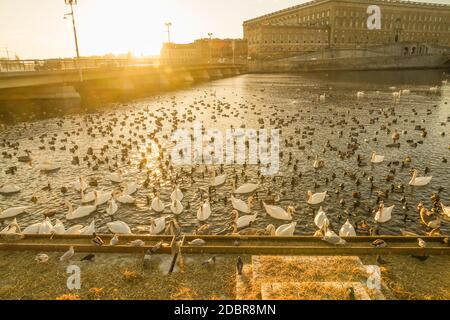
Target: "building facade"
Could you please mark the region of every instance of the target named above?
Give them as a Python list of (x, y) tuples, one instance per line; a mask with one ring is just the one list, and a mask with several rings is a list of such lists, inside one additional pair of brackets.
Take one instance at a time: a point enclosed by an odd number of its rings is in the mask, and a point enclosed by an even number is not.
[[(435, 46), (450, 47), (450, 5), (410, 2), (395, 0), (315, 0), (253, 19), (244, 22), (244, 37), (248, 42), (248, 50), (250, 58), (267, 60), (298, 55), (310, 52), (315, 52), (329, 48), (342, 49), (368, 48), (374, 46), (398, 43), (418, 43), (407, 48), (410, 54), (427, 54), (427, 44)], [(367, 8), (372, 5), (377, 5), (381, 10), (381, 28), (376, 30), (368, 30), (367, 21), (371, 14)]]
[(247, 41), (242, 39), (199, 39), (192, 43), (186, 44), (164, 43), (161, 53), (161, 60), (163, 64), (182, 65), (216, 63), (241, 63), (247, 59), (248, 52), (247, 49)]

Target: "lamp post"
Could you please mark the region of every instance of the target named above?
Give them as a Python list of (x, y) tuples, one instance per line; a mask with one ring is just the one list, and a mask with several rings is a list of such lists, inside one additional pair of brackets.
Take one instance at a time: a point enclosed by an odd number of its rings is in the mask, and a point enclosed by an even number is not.
[(172, 28), (172, 23), (170, 22), (166, 22), (165, 25), (167, 28), (168, 39), (168, 43), (171, 43), (170, 30), (171, 26)]
[(209, 39), (209, 64), (212, 64), (212, 39), (213, 33), (208, 33)]
[(68, 17), (66, 16), (70, 16), (72, 17), (72, 21), (74, 36), (75, 46), (76, 48), (77, 62), (76, 62), (79, 73), (80, 83), (81, 81), (82, 83), (83, 79), (82, 71), (80, 63), (80, 56), (78, 42), (77, 34), (76, 29), (76, 25), (73, 8), (74, 5), (77, 5), (77, 0), (64, 0), (66, 5), (70, 5), (70, 12), (66, 14), (65, 14), (64, 18)]

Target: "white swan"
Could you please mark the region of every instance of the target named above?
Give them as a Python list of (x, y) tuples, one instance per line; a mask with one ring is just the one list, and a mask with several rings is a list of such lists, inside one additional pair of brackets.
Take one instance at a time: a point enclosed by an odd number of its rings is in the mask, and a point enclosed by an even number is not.
[(48, 173), (54, 172), (60, 170), (61, 166), (58, 165), (49, 160), (44, 160), (42, 163), (37, 166), (37, 169), (43, 172)]
[(136, 182), (129, 182), (125, 184), (124, 189), (122, 193), (122, 194), (127, 195), (131, 195), (137, 192), (138, 188), (138, 186)]
[(325, 93), (321, 95), (319, 95), (319, 101), (323, 103), (326, 102), (326, 97)]
[(208, 200), (206, 200), (203, 205), (201, 205), (197, 212), (197, 219), (200, 221), (205, 221), (210, 217), (211, 213), (211, 208)]
[[(243, 185), (242, 185), (233, 191), (234, 194), (247, 194), (251, 193), (255, 191), (259, 188), (259, 185), (251, 183), (247, 183)], [(235, 184), (233, 180), (233, 188), (235, 188)]]
[(149, 232), (150, 232), (151, 235), (155, 235), (159, 234), (163, 231), (164, 231), (166, 225), (166, 221), (165, 217), (161, 217), (156, 219), (151, 219)]
[(297, 222), (293, 222), (291, 223), (282, 225), (278, 227), (275, 231), (275, 236), (293, 236), (295, 232), (295, 227), (296, 229)]
[(75, 210), (74, 210), (72, 205), (69, 201), (65, 201), (66, 206), (67, 205), (69, 213), (65, 216), (67, 220), (72, 220), (82, 218), (88, 216), (93, 213), (97, 210), (97, 204), (85, 206), (80, 206)]
[(81, 234), (81, 232), (84, 228), (84, 226), (79, 224), (68, 228), (66, 231), (66, 234), (73, 235), (77, 235)]
[(386, 156), (377, 155), (375, 151), (373, 151), (372, 154), (371, 158), (371, 162), (375, 164), (382, 163), (384, 161), (385, 157)]
[(226, 174), (221, 175), (217, 176), (215, 174), (215, 170), (213, 170), (212, 177), (210, 181), (210, 185), (214, 187), (217, 187), (222, 185), (226, 182), (227, 176)]
[(289, 221), (293, 219), (292, 215), (295, 209), (291, 206), (288, 207), (286, 212), (283, 208), (277, 206), (265, 205), (267, 204), (263, 203), (265, 209), (267, 213), (268, 214), (272, 217), (276, 219)]
[(40, 229), (41, 223), (35, 223), (33, 224), (28, 226), (23, 230), (23, 234), (38, 234)]
[(107, 207), (106, 210), (107, 215), (110, 216), (116, 213), (118, 209), (118, 206), (113, 197), (109, 202)]
[(354, 228), (348, 219), (347, 220), (343, 226), (341, 228), (339, 232), (339, 236), (344, 237), (351, 237), (356, 236), (356, 233)]
[(14, 184), (4, 184), (0, 189), (0, 194), (8, 195), (9, 194), (13, 194), (17, 193), (21, 191), (21, 188)]
[(84, 194), (84, 189), (81, 189), (81, 203), (84, 204), (89, 203), (95, 201), (95, 191), (92, 191), (86, 194), (85, 192)]
[(136, 199), (131, 196), (132, 195), (119, 194), (116, 198), (117, 202), (118, 202), (122, 204), (131, 204), (135, 203)]
[(111, 173), (108, 176), (107, 174), (107, 179), (114, 183), (121, 183), (123, 180), (123, 173), (121, 169), (118, 169), (117, 172)]
[(170, 199), (173, 201), (177, 200), (178, 201), (182, 201), (182, 200), (184, 196), (182, 192), (178, 186), (176, 186), (171, 194)]
[(172, 202), (170, 206), (171, 212), (177, 215), (181, 214), (184, 209), (184, 208), (182, 204), (179, 200), (172, 200)]
[(365, 96), (365, 92), (363, 91), (358, 91), (357, 94), (357, 98), (360, 99), (364, 97)]
[(251, 199), (250, 197), (248, 203), (246, 203), (242, 200), (238, 199), (233, 196), (231, 196), (231, 200), (233, 208), (241, 212), (249, 214), (251, 210), (251, 203), (250, 205)]
[(73, 188), (77, 191), (80, 192), (88, 187), (87, 183), (84, 181), (83, 177), (79, 177), (78, 180), (72, 183)]
[(113, 221), (115, 222), (111, 222), (107, 223), (107, 226), (110, 231), (114, 234), (131, 234), (131, 230), (127, 224), (121, 221)]
[(441, 204), (440, 202), (441, 206), (443, 214), (446, 218), (450, 218), (450, 206), (444, 206), (444, 205), (441, 201)]
[(245, 228), (255, 221), (256, 221), (257, 215), (258, 214), (251, 215), (247, 215), (239, 216), (239, 214), (237, 210), (233, 210), (234, 218), (234, 223), (236, 224), (236, 228), (239, 229)]
[(413, 175), (409, 183), (409, 185), (414, 186), (423, 186), (428, 185), (431, 181), (432, 180), (432, 176), (426, 177), (417, 177), (417, 170), (413, 170)]
[(319, 156), (317, 155), (316, 154), (315, 160), (313, 164), (313, 168), (315, 169), (319, 169), (323, 167), (324, 163), (322, 160), (319, 160)]
[(151, 204), (151, 208), (156, 212), (160, 212), (164, 211), (165, 207), (164, 203), (160, 200), (159, 192), (153, 199)]
[(307, 199), (307, 203), (311, 205), (316, 205), (321, 203), (324, 201), (327, 194), (327, 191), (326, 191), (322, 193), (318, 193), (314, 194), (310, 191), (308, 191), (307, 194), (308, 195)]
[(95, 195), (94, 197), (96, 200), (97, 207), (98, 206), (103, 205), (112, 199), (112, 192), (106, 192), (98, 191), (94, 191)]
[(84, 228), (80, 230), (80, 234), (83, 235), (93, 235), (91, 234), (95, 233), (95, 219), (93, 219), (91, 223), (87, 226)]
[(389, 221), (392, 217), (392, 212), (395, 206), (396, 205), (390, 206), (392, 207), (385, 208), (384, 203), (381, 203), (379, 208), (375, 215), (375, 221), (379, 223), (384, 223)]
[(45, 219), (40, 225), (39, 229), (38, 234), (50, 234), (54, 233), (54, 229), (52, 224), (49, 218), (50, 217), (46, 217)]
[(19, 207), (15, 207), (6, 209), (0, 213), (0, 219), (6, 219), (15, 217), (21, 214), (26, 212), (27, 209), (29, 209), (29, 206), (21, 206)]
[(327, 226), (329, 226), (329, 221), (325, 212), (322, 208), (323, 207), (320, 207), (314, 219), (314, 222), (319, 229), (322, 229), (324, 225)]
[(1, 229), (0, 234), (21, 234), (21, 230), (16, 218), (14, 218), (12, 222), (2, 230)]
[(66, 232), (65, 226), (64, 226), (63, 222), (58, 219), (57, 218), (53, 227), (55, 235), (56, 234), (65, 234)]

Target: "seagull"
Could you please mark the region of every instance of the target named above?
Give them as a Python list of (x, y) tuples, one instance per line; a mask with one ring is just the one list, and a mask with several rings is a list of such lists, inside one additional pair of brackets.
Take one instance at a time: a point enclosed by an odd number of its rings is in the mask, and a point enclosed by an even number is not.
[(214, 255), (213, 257), (202, 263), (202, 265), (206, 266), (210, 265), (214, 265), (216, 262), (216, 258)]
[(40, 253), (35, 256), (35, 261), (39, 262), (40, 263), (47, 263), (49, 259), (49, 256), (48, 255), (43, 253)]
[(111, 238), (110, 242), (110, 246), (116, 246), (118, 244), (119, 240), (118, 236), (116, 234)]
[(74, 253), (74, 247), (72, 246), (70, 246), (69, 250), (63, 254), (60, 258), (61, 263), (62, 262), (66, 262), (71, 261), (69, 260), (73, 257)]

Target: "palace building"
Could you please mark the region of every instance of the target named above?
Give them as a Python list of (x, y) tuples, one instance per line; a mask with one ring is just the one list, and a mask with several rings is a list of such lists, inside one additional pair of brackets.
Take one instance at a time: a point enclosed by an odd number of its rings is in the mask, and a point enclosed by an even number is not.
[[(427, 54), (428, 46), (450, 48), (450, 5), (393, 0), (315, 0), (249, 20), (244, 22), (244, 37), (248, 42), (248, 48), (249, 56), (253, 59), (270, 60), (321, 51), (327, 49), (346, 49), (369, 48), (373, 46), (406, 43), (413, 44), (405, 47), (405, 54)], [(381, 29), (369, 30), (367, 22), (371, 14), (367, 8), (373, 5), (379, 6), (381, 13)]]

